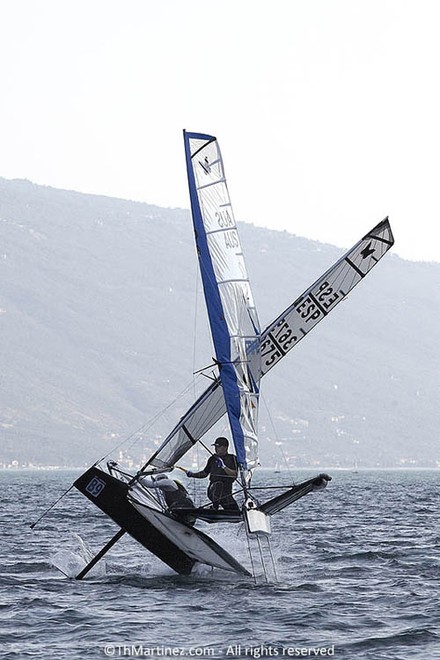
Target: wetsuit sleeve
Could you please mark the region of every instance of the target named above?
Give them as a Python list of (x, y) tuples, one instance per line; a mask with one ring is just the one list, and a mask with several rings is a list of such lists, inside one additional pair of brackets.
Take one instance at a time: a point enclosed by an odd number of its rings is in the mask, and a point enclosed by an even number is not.
[(173, 491), (178, 490), (178, 486), (172, 479), (168, 479), (154, 480), (150, 477), (142, 477), (139, 482), (144, 486), (148, 488), (159, 489), (165, 491)]
[(208, 476), (210, 474), (211, 470), (212, 457), (210, 457), (207, 462), (205, 466), (202, 471), (196, 472), (191, 472), (191, 477), (194, 478), (204, 478)]

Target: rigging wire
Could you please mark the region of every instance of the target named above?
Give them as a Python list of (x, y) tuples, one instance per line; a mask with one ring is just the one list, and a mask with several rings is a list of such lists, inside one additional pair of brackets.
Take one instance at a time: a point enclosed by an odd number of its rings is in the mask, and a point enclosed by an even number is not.
[(39, 522), (62, 500), (72, 489), (73, 489), (74, 485), (73, 483), (67, 490), (63, 492), (61, 496), (47, 509), (43, 512), (43, 513), (36, 521), (31, 524), (30, 525), (30, 529), (34, 529)]
[[(194, 307), (193, 328), (193, 355), (192, 362), (193, 384), (193, 397), (196, 401), (196, 392), (195, 383), (196, 369), (195, 367), (196, 363), (197, 345), (198, 339), (197, 330), (198, 326), (197, 322), (198, 318), (199, 294), (200, 276), (199, 270), (196, 264), (195, 273)], [(198, 480), (192, 480), (192, 497), (194, 502), (198, 504), (198, 495), (196, 481)], [(199, 465), (199, 443), (196, 441), (196, 449), (197, 465)]]
[(133, 442), (127, 446), (127, 450), (131, 448), (139, 441), (141, 432), (143, 435), (147, 431), (173, 406), (194, 387), (194, 377), (175, 398), (170, 403), (155, 414), (140, 427), (132, 432), (125, 438), (111, 449), (101, 458), (95, 462), (95, 465), (101, 462), (127, 443), (134, 438)]
[[(192, 367), (192, 371), (194, 375), (196, 372), (195, 366), (196, 362), (197, 338), (197, 325), (198, 309), (199, 287), (199, 273), (196, 267), (196, 272), (194, 298), (194, 306), (193, 329), (193, 344)], [(194, 387), (193, 390), (193, 394), (194, 398), (196, 397), (195, 382), (195, 378), (193, 378)]]
[(291, 467), (284, 453), (281, 448), (282, 441), (279, 439), (279, 435), (275, 425), (269, 408), (266, 399), (260, 391), (260, 396), (262, 400), (267, 414), (276, 440), (277, 446), (279, 447), (281, 455), (289, 473), (291, 473)]

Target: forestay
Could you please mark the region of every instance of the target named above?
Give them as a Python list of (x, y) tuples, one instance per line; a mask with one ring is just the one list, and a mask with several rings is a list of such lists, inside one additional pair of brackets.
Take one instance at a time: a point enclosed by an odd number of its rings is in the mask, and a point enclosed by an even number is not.
[[(371, 230), (345, 254), (322, 276), (261, 333), (261, 343), (263, 358), (261, 365), (261, 375), (265, 374), (285, 355), (340, 302), (371, 270), (393, 245), (394, 241), (388, 217)], [(148, 463), (152, 467), (163, 469), (171, 468), (226, 412), (221, 383), (217, 381), (210, 385), (181, 419)]]

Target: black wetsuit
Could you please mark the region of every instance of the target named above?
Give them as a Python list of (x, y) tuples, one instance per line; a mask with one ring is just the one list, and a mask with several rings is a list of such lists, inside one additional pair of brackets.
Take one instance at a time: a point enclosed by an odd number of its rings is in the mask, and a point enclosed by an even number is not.
[(178, 490), (164, 491), (164, 495), (165, 501), (169, 509), (173, 510), (181, 508), (194, 508), (194, 504), (188, 493), (183, 485), (177, 482)]
[(232, 490), (234, 478), (226, 474), (223, 468), (218, 466), (217, 462), (223, 461), (224, 465), (229, 468), (236, 471), (237, 467), (236, 457), (232, 454), (226, 454), (222, 456), (213, 455), (209, 458), (205, 467), (202, 472), (206, 473), (210, 478), (210, 483), (208, 489), (208, 497), (213, 503), (214, 508), (218, 509), (220, 505), (223, 509), (228, 510), (238, 511), (239, 507), (232, 495)]

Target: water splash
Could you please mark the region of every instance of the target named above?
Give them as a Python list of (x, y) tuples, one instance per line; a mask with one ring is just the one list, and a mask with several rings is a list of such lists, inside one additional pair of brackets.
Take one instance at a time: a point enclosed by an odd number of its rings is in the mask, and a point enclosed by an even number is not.
[[(49, 560), (52, 566), (53, 566), (63, 573), (66, 577), (73, 578), (90, 562), (94, 555), (88, 543), (77, 534), (73, 532), (67, 542), (67, 547), (57, 551)], [(105, 561), (95, 567), (90, 573), (94, 575), (102, 575), (106, 573), (106, 568)]]

